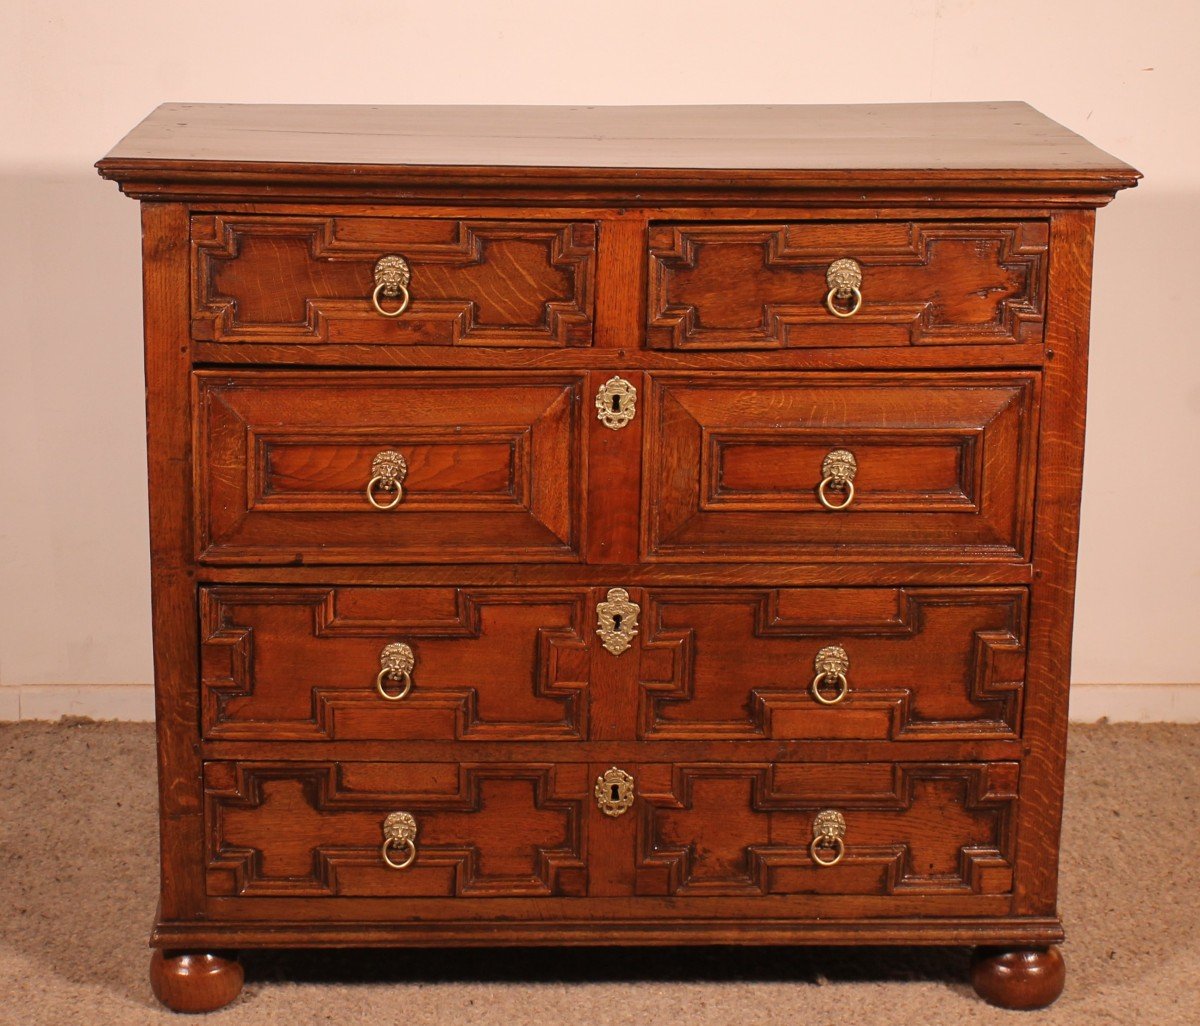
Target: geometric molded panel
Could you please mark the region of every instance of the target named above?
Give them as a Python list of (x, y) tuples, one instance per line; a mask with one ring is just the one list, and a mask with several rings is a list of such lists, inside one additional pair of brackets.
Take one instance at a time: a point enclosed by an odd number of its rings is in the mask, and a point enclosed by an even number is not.
[[(577, 764), (546, 765), (340, 762), (308, 763), (206, 762), (207, 893), (214, 896), (363, 897), (483, 897), (578, 896), (586, 893), (586, 765)], [(391, 870), (380, 857), (383, 820), (393, 811), (408, 811), (417, 822), (416, 861), (403, 871)]]
[[(201, 589), (201, 678), (204, 737), (235, 740), (579, 740), (587, 735), (590, 626), (587, 590), (539, 589), (220, 586)], [(412, 688), (403, 701), (385, 701), (375, 691), (382, 647), (397, 640), (409, 645), (416, 654)]]
[[(933, 374), (697, 373), (656, 372), (647, 375), (642, 510), (642, 552), (648, 561), (900, 561), (1021, 561), (1027, 558), (1032, 511), (1038, 375), (1028, 371)], [(818, 496), (826, 456), (837, 450), (849, 450), (857, 460), (853, 499), (837, 511), (826, 508)]]
[[(1018, 734), (1024, 677), (1027, 595), (1023, 588), (722, 588), (688, 589), (644, 588), (640, 659), (639, 737), (648, 740), (912, 740), (1004, 738)], [(815, 655), (826, 645), (843, 645), (850, 659), (846, 697), (834, 706), (821, 705), (811, 694)]]
[[(192, 217), (192, 337), (199, 341), (226, 343), (370, 343), (400, 345), (511, 347), (590, 346), (596, 229), (593, 223), (470, 222), (451, 219), (346, 217), (271, 217), (204, 215)], [(401, 255), (409, 265), (411, 302), (401, 317), (384, 318), (371, 305), (376, 260), (391, 254)]]
[[(1018, 767), (1017, 763), (912, 763), (642, 765), (637, 772), (641, 817), (639, 824), (637, 894), (679, 896), (822, 894), (992, 895), (1010, 893), (1013, 882)], [(814, 815), (825, 807), (839, 810), (846, 820), (845, 857), (834, 867), (817, 866), (809, 853)]]
[[(197, 371), (195, 379), (198, 558), (211, 563), (354, 563), (578, 561), (583, 528), (584, 483), (582, 375), (534, 372), (241, 371)], [(386, 451), (398, 451), (407, 462), (402, 496), (387, 510), (375, 509), (366, 493), (376, 455)]]
[[(652, 225), (650, 230), (649, 319), (647, 338), (650, 348), (697, 349), (756, 349), (1041, 343), (1043, 335), (1048, 243), (1048, 222), (966, 224), (882, 222), (767, 225)], [(833, 317), (825, 307), (827, 269), (834, 260), (850, 257), (861, 266), (863, 302), (854, 317)]]

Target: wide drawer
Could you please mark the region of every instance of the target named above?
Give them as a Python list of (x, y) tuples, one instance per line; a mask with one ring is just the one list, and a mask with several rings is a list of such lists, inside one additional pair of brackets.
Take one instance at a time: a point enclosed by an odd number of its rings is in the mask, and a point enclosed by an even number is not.
[(649, 237), (648, 345), (654, 348), (697, 349), (779, 349), (783, 348), (1040, 343), (1043, 337), (1049, 224), (1045, 222), (934, 222), (816, 222), (785, 224), (652, 224)]
[(195, 376), (198, 558), (211, 563), (370, 563), (579, 560), (584, 488), (582, 376), (504, 373), (199, 372)]
[[(606, 589), (567, 588), (229, 586), (202, 587), (200, 594), (201, 684), (204, 737), (216, 740), (582, 741), (598, 737), (659, 742), (727, 740), (975, 740), (1011, 738), (1019, 733), (1027, 631), (1027, 594), (1024, 588), (629, 588), (623, 612), (609, 604)], [(629, 618), (621, 647), (602, 644), (600, 613)], [(604, 680), (604, 708), (592, 701), (595, 676)]]
[[(402, 918), (455, 918), (454, 903), (473, 898), (622, 897), (646, 902), (610, 906), (612, 916), (644, 914), (651, 908), (665, 917), (704, 914), (744, 915), (746, 906), (706, 904), (705, 899), (777, 896), (776, 913), (864, 915), (863, 908), (820, 904), (820, 898), (838, 895), (928, 899), (927, 914), (946, 910), (945, 898), (961, 913), (996, 909), (987, 900), (1013, 891), (1018, 763), (772, 763), (735, 760), (724, 762), (598, 764), (511, 761), (500, 763), (309, 761), (210, 761), (204, 765), (206, 891), (211, 897), (434, 899), (402, 906)], [(511, 916), (550, 915), (548, 906), (513, 902)], [(622, 799), (600, 808), (612, 780)], [(688, 900), (663, 906), (663, 898)]]
[(594, 618), (589, 589), (551, 588), (539, 589), (220, 586), (200, 589), (203, 735), (216, 739), (525, 741), (586, 739)]
[(766, 588), (644, 589), (635, 595), (643, 605), (639, 643), (639, 738), (664, 742), (690, 740), (915, 740), (1005, 738), (1019, 733), (1027, 638), (1027, 593), (1021, 588)]
[[(482, 221), (443, 218), (198, 215), (191, 219), (192, 271), (192, 337), (199, 341), (234, 343), (369, 343), (431, 346), (558, 347), (591, 345), (596, 228), (594, 223)], [(379, 262), (389, 256), (395, 276), (376, 289), (386, 275)]]
[(642, 525), (644, 558), (652, 561), (737, 560), (758, 561), (946, 561), (1025, 560), (1029, 554), (1039, 375), (1032, 372), (964, 374), (649, 374)]

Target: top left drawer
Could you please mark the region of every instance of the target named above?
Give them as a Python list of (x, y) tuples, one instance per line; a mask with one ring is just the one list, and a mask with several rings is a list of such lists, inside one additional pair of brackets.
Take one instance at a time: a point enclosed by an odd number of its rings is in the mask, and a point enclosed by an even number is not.
[(592, 345), (596, 224), (391, 217), (314, 217), (198, 215), (191, 218), (191, 336), (199, 342), (287, 344), (362, 343), (420, 346), (534, 347), (551, 348)]

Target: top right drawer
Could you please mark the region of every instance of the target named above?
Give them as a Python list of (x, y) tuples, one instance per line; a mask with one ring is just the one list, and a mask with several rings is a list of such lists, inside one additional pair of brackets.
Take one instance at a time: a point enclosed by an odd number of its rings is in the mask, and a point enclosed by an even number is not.
[(1009, 222), (888, 221), (721, 224), (656, 223), (651, 225), (647, 344), (652, 348), (699, 350), (764, 350), (798, 348), (1041, 344), (1043, 340), (1049, 223), (1033, 220)]

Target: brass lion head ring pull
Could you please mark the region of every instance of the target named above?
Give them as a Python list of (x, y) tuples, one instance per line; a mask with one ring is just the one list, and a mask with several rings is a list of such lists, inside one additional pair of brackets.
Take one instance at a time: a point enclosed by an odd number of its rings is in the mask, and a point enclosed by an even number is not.
[[(380, 510), (390, 510), (399, 504), (403, 497), (402, 485), (407, 473), (407, 463), (403, 455), (395, 451), (385, 451), (377, 454), (373, 459), (371, 469), (372, 476), (366, 487), (366, 495), (371, 505)], [(394, 494), (388, 502), (380, 502), (376, 497), (376, 489), (386, 492), (394, 490)]]
[[(380, 656), (381, 668), (376, 679), (376, 690), (381, 697), (390, 701), (400, 701), (408, 695), (412, 687), (412, 671), (415, 665), (415, 657), (411, 646), (401, 642), (387, 644), (382, 650)], [(392, 693), (385, 686), (385, 681), (395, 681), (400, 683), (400, 691)]]
[[(843, 839), (846, 832), (846, 822), (844, 817), (839, 811), (830, 809), (819, 812), (813, 822), (813, 837), (809, 850), (810, 855), (814, 862), (823, 867), (831, 867), (841, 862), (845, 854), (845, 844)], [(825, 851), (832, 851), (832, 858), (825, 855)]]
[[(829, 452), (823, 461), (821, 469), (822, 479), (817, 489), (818, 498), (825, 508), (835, 511), (846, 509), (854, 501), (855, 491), (853, 481), (857, 471), (857, 460), (850, 451), (840, 449)], [(845, 491), (845, 498), (840, 504), (832, 502), (829, 496), (829, 490)]]
[[(402, 256), (390, 255), (382, 258), (376, 263), (374, 270), (375, 287), (371, 297), (372, 304), (377, 312), (384, 317), (393, 318), (401, 316), (409, 306), (411, 298), (408, 288), (411, 277), (411, 271), (408, 263)], [(380, 298), (393, 299), (400, 298), (400, 305), (394, 310), (385, 309), (380, 302)]]
[[(837, 644), (821, 648), (814, 660), (815, 675), (812, 681), (810, 690), (814, 699), (824, 705), (835, 705), (845, 699), (849, 692), (849, 686), (847, 674), (850, 663), (846, 650)], [(822, 691), (821, 686), (826, 683), (836, 683), (839, 689), (828, 698)]]
[[(414, 817), (409, 812), (397, 811), (388, 815), (383, 824), (384, 841), (381, 847), (381, 858), (391, 869), (402, 870), (408, 868), (415, 860), (417, 853), (415, 842), (417, 834), (417, 825)], [(394, 850), (403, 853), (398, 860), (392, 857)]]
[[(854, 316), (862, 308), (863, 298), (861, 290), (862, 280), (862, 268), (854, 259), (842, 258), (831, 263), (826, 272), (826, 279), (828, 290), (824, 302), (827, 309), (831, 314), (839, 318), (848, 318)], [(844, 311), (836, 304), (840, 301), (852, 300), (850, 307)]]

